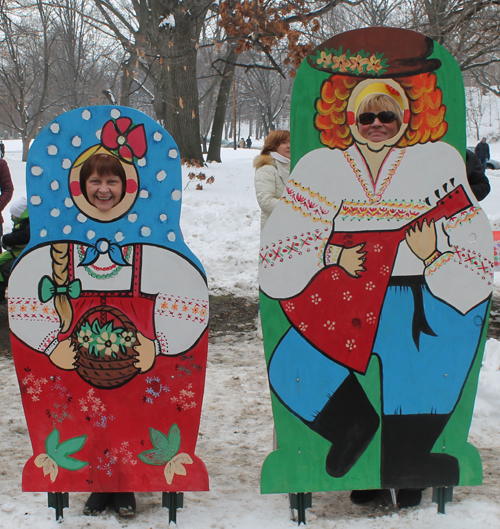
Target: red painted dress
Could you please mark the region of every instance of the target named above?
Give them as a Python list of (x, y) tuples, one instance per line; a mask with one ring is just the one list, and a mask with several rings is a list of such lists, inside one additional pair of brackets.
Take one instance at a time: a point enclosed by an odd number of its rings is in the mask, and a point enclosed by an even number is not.
[[(24, 256), (13, 273), (14, 287), (9, 302), (13, 352), (34, 454), (24, 466), (23, 489), (29, 491), (180, 491), (208, 489), (208, 476), (203, 462), (194, 454), (200, 417), (206, 366), (208, 303), (206, 284), (200, 271), (186, 258), (163, 248), (146, 245), (134, 245), (120, 249), (127, 266), (117, 266), (104, 253), (90, 266), (78, 266), (89, 249), (84, 244), (68, 244), (68, 289), (76, 288), (68, 296), (72, 312), (71, 326), (63, 333), (59, 332), (59, 319), (51, 298), (45, 302), (48, 290), (57, 290), (52, 281), (50, 246), (36, 248)], [(50, 355), (57, 345), (68, 340), (75, 346), (77, 370), (62, 370), (51, 362)], [(143, 374), (134, 366), (140, 340), (153, 342), (156, 353), (153, 368)]]

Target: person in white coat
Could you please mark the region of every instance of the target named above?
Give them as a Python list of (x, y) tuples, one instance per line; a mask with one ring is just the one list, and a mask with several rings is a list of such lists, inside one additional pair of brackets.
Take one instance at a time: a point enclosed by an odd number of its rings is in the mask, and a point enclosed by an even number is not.
[(261, 228), (263, 228), (272, 212), (276, 206), (283, 193), (290, 174), (290, 132), (285, 130), (274, 130), (267, 137), (260, 155), (256, 157), (254, 161), (255, 173), (255, 187), (257, 199), (261, 210)]

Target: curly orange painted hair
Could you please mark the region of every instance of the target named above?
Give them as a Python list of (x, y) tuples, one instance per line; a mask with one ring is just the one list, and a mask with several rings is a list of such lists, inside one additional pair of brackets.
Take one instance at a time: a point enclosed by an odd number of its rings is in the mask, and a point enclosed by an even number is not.
[[(403, 147), (422, 143), (439, 141), (446, 133), (448, 125), (444, 119), (446, 108), (442, 103), (442, 93), (437, 84), (437, 77), (431, 73), (425, 73), (397, 80), (405, 92), (409, 102), (410, 118), (406, 132), (396, 146)], [(321, 95), (316, 101), (316, 112), (314, 124), (320, 134), (321, 143), (333, 149), (337, 148), (343, 150), (347, 149), (354, 142), (347, 118), (347, 106), (349, 98), (354, 88), (361, 80), (352, 77), (333, 75), (322, 84)]]

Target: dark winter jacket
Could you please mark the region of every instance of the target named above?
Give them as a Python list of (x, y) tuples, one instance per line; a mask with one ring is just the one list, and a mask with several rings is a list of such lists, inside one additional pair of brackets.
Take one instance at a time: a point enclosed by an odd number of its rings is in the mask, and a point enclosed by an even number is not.
[(13, 194), (14, 188), (13, 186), (9, 168), (7, 163), (4, 159), (0, 159), (0, 223), (4, 223), (3, 222), (2, 212), (11, 199)]
[(475, 153), (477, 157), (481, 160), (485, 160), (483, 159), (489, 160), (490, 156), (490, 152), (489, 145), (485, 142), (479, 142), (476, 147), (475, 149)]
[(7, 234), (2, 237), (2, 246), (7, 250), (0, 255), (0, 298), (2, 290), (4, 291), (14, 263), (30, 240), (30, 228), (28, 210), (27, 208), (18, 219), (13, 217), (14, 225), (11, 233)]
[(27, 208), (19, 219), (14, 220), (14, 224), (12, 232), (4, 235), (2, 238), (2, 246), (7, 249), (18, 248), (22, 249), (27, 245), (30, 239), (30, 224)]
[(467, 149), (466, 152), (466, 169), (468, 181), (472, 191), (478, 201), (482, 200), (490, 193), (490, 186), (488, 178), (484, 175), (483, 165), (475, 154), (471, 150)]

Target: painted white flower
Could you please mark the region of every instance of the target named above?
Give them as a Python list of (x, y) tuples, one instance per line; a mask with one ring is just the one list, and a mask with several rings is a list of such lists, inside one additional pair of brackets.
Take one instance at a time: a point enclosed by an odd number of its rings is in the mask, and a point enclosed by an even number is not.
[(119, 351), (119, 347), (118, 338), (117, 334), (113, 332), (104, 332), (99, 336), (97, 338), (97, 349), (101, 354), (111, 356)]

